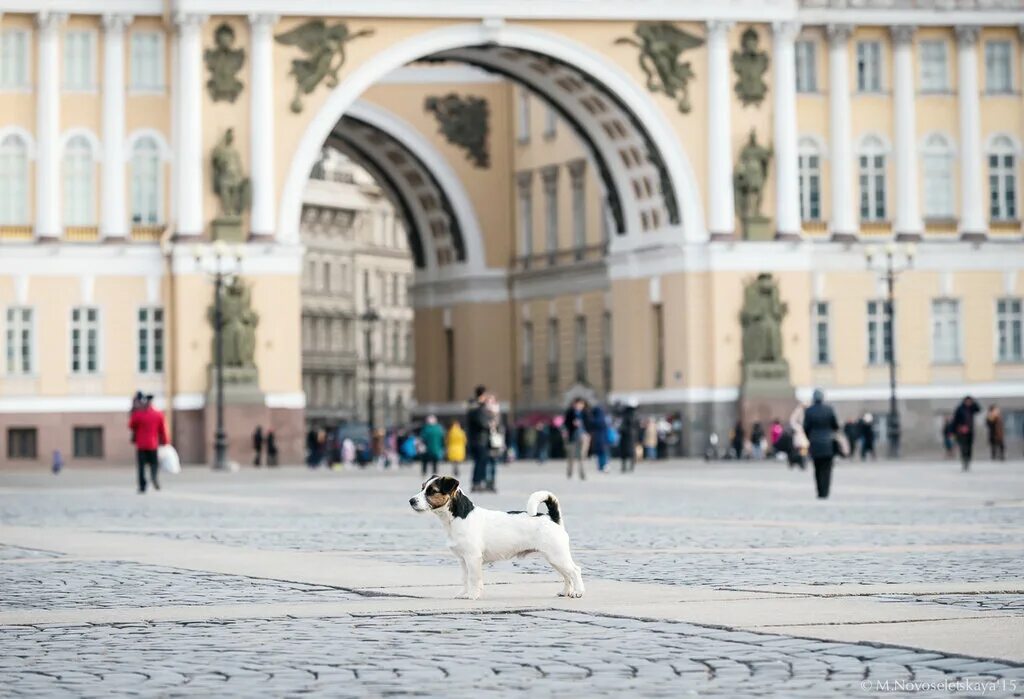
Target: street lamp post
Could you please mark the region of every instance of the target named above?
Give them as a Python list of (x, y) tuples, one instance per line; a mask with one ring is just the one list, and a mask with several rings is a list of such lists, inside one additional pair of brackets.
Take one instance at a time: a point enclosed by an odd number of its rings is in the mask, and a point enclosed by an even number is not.
[(229, 470), (227, 459), (227, 437), (224, 425), (224, 385), (222, 291), (225, 280), (239, 273), (244, 252), (244, 247), (240, 245), (230, 247), (222, 241), (217, 241), (210, 247), (213, 255), (207, 256), (207, 249), (200, 245), (194, 246), (194, 255), (197, 268), (213, 279), (215, 293), (213, 327), (214, 325), (214, 358), (216, 382), (216, 426), (215, 430), (213, 470)]
[[(896, 332), (894, 294), (895, 279), (898, 273), (912, 267), (916, 250), (913, 244), (908, 244), (903, 248), (904, 260), (896, 259), (901, 249), (894, 243), (888, 243), (884, 249), (879, 270), (886, 282), (887, 294), (885, 305), (885, 321), (889, 329), (890, 345), (887, 360), (889, 372), (889, 385), (890, 389), (888, 426), (889, 456), (897, 459), (900, 453), (901, 427), (897, 399), (896, 366)], [(864, 251), (866, 262), (869, 269), (874, 269), (874, 261), (879, 258), (875, 246), (867, 246)], [(884, 353), (885, 330), (883, 326), (882, 335), (882, 345)]]
[(367, 398), (368, 424), (368, 429), (372, 440), (375, 428), (375, 362), (373, 350), (373, 331), (375, 324), (381, 319), (378, 313), (372, 306), (371, 300), (367, 299), (367, 306), (365, 312), (361, 315), (361, 320), (364, 325), (366, 358), (368, 371), (368, 394)]

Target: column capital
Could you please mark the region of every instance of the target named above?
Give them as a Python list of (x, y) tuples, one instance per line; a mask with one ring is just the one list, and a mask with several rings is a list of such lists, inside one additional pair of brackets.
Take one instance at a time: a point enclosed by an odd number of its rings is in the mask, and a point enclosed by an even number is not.
[(725, 20), (711, 20), (706, 23), (708, 35), (725, 35), (732, 29), (735, 24), (733, 21)]
[(529, 188), (532, 184), (534, 171), (530, 170), (524, 170), (516, 173), (516, 180), (518, 188)]
[(246, 16), (251, 27), (271, 27), (278, 22), (280, 15), (268, 13), (251, 13)]
[(68, 13), (46, 11), (36, 14), (36, 24), (40, 30), (44, 32), (49, 31), (53, 31), (59, 28), (68, 18)]
[(959, 25), (954, 28), (954, 32), (959, 46), (969, 47), (976, 45), (980, 34), (980, 29), (978, 26), (964, 25)]
[(101, 18), (101, 22), (105, 31), (122, 31), (133, 22), (134, 16), (130, 14), (114, 13), (104, 13)]
[(898, 46), (910, 45), (912, 41), (917, 28), (913, 25), (894, 25), (890, 27), (890, 33), (894, 44)]
[(772, 23), (773, 34), (781, 38), (791, 40), (795, 39), (801, 29), (801, 24), (796, 21), (777, 21)]
[(198, 29), (207, 21), (208, 16), (203, 14), (182, 12), (178, 11), (173, 14), (172, 23), (179, 32), (189, 30)]
[(831, 46), (832, 45), (843, 44), (847, 42), (852, 35), (855, 26), (851, 24), (828, 24), (826, 27), (826, 35)]

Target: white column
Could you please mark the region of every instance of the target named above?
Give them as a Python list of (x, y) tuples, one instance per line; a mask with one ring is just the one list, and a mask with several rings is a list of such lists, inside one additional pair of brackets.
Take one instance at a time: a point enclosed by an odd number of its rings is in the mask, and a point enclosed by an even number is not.
[(913, 57), (913, 44), (914, 26), (898, 25), (891, 28), (891, 32), (894, 49), (894, 105), (895, 137), (896, 204), (894, 232), (898, 238), (919, 238), (923, 232), (923, 223), (920, 211), (920, 196), (918, 182), (915, 95)]
[(203, 204), (202, 100), (201, 30), (206, 18), (202, 15), (178, 13), (174, 18), (177, 31), (176, 45), (178, 66), (174, 95), (178, 129), (175, 142), (176, 222), (175, 235), (180, 236), (201, 236), (205, 230)]
[(773, 24), (773, 50), (774, 138), (776, 177), (776, 237), (781, 238), (799, 237), (802, 233), (799, 199), (795, 53), (794, 40), (799, 31), (799, 24), (792, 22), (778, 22)]
[(249, 15), (251, 30), (251, 85), (250, 89), (251, 127), (250, 139), (251, 153), (252, 208), (251, 213), (251, 234), (256, 237), (273, 236), (276, 229), (275, 220), (275, 165), (274, 158), (275, 136), (273, 95), (274, 96), (272, 28), (277, 19), (276, 15)]
[(960, 145), (961, 204), (960, 231), (961, 237), (972, 237), (985, 236), (987, 231), (982, 187), (983, 177), (980, 131), (980, 100), (978, 80), (977, 42), (979, 31), (975, 26), (957, 26), (955, 30), (958, 48), (958, 58)]
[(128, 216), (126, 207), (125, 178), (126, 160), (124, 152), (125, 128), (125, 51), (124, 39), (125, 28), (132, 20), (130, 15), (106, 14), (102, 19), (104, 30), (104, 50), (102, 120), (102, 132), (103, 154), (101, 192), (101, 237), (114, 239), (125, 238), (128, 232)]
[(37, 94), (35, 235), (40, 240), (58, 240), (62, 234), (62, 203), (60, 193), (61, 172), (60, 123), (60, 29), (68, 15), (60, 13), (44, 12), (37, 15), (38, 41)]
[(852, 32), (852, 25), (828, 25), (827, 30), (829, 45), (829, 82), (831, 207), (832, 211), (831, 232), (833, 238), (848, 238), (857, 236), (858, 226), (853, 204), (853, 191), (852, 180), (853, 166), (851, 129), (848, 43)]
[(728, 37), (732, 22), (712, 21), (708, 23), (708, 43), (709, 175), (708, 179), (709, 197), (708, 228), (712, 238), (732, 238), (735, 230), (735, 214), (733, 184), (733, 166), (731, 112), (731, 81), (729, 73)]

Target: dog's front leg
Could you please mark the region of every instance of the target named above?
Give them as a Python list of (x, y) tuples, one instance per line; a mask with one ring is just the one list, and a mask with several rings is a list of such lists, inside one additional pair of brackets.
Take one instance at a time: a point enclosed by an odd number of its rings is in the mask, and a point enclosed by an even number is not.
[(465, 557), (459, 556), (459, 560), (462, 571), (462, 591), (456, 595), (456, 599), (468, 599), (470, 590), (469, 583), (469, 570)]
[(469, 556), (464, 560), (464, 564), (467, 568), (467, 598), (475, 600), (481, 596), (483, 587), (482, 572), (482, 558), (479, 554), (475, 556)]

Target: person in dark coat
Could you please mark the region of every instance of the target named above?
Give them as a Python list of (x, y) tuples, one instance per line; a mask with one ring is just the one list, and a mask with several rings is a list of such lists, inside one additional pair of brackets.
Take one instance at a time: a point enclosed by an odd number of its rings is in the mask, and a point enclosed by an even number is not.
[(598, 470), (604, 473), (608, 460), (608, 454), (610, 447), (608, 436), (609, 425), (604, 409), (596, 404), (591, 410), (587, 427), (590, 434), (590, 450), (596, 459)]
[(971, 396), (966, 396), (957, 408), (953, 416), (953, 425), (960, 451), (963, 471), (969, 471), (974, 437), (974, 427), (975, 415), (981, 411)]
[(731, 446), (737, 460), (743, 459), (744, 449), (745, 431), (741, 421), (737, 421), (731, 436)]
[(818, 499), (826, 499), (829, 495), (833, 462), (835, 456), (834, 433), (840, 427), (832, 407), (824, 403), (824, 394), (819, 388), (813, 392), (812, 405), (805, 410), (803, 426), (809, 443), (809, 452), (814, 464)]
[(261, 426), (258, 425), (254, 431), (252, 437), (252, 444), (255, 454), (253, 465), (257, 467), (261, 466), (262, 453), (264, 441), (264, 437)]
[(567, 477), (571, 479), (573, 472), (574, 463), (578, 464), (580, 479), (585, 480), (584, 463), (588, 458), (590, 441), (590, 428), (591, 422), (590, 411), (585, 401), (581, 398), (575, 398), (566, 411), (563, 426), (569, 451), (567, 455)]
[(849, 446), (849, 457), (852, 458), (856, 454), (860, 433), (860, 428), (858, 423), (848, 419), (843, 426), (843, 430)]
[(467, 431), (467, 442), (474, 464), (471, 491), (476, 491), (484, 488), (486, 482), (488, 463), (490, 456), (490, 424), (486, 408), (486, 386), (480, 385), (475, 388), (474, 397), (470, 402), (466, 417)]
[(1005, 425), (1000, 409), (997, 405), (993, 404), (989, 406), (986, 416), (986, 424), (991, 452), (991, 456), (992, 460), (1001, 460), (1005, 461)]
[(268, 467), (273, 467), (278, 466), (278, 448), (276, 442), (276, 437), (273, 430), (268, 430), (266, 434), (266, 441), (267, 463)]
[[(861, 444), (861, 461), (866, 460), (869, 452), (873, 461), (876, 458), (875, 447), (876, 434), (874, 424), (874, 419), (871, 413), (865, 413), (859, 422), (859, 436)], [(851, 457), (853, 453), (853, 449), (851, 444)]]
[(623, 410), (620, 428), (619, 447), (622, 473), (635, 471), (636, 455), (636, 447), (639, 427), (639, 423), (636, 414), (637, 402), (631, 399)]

